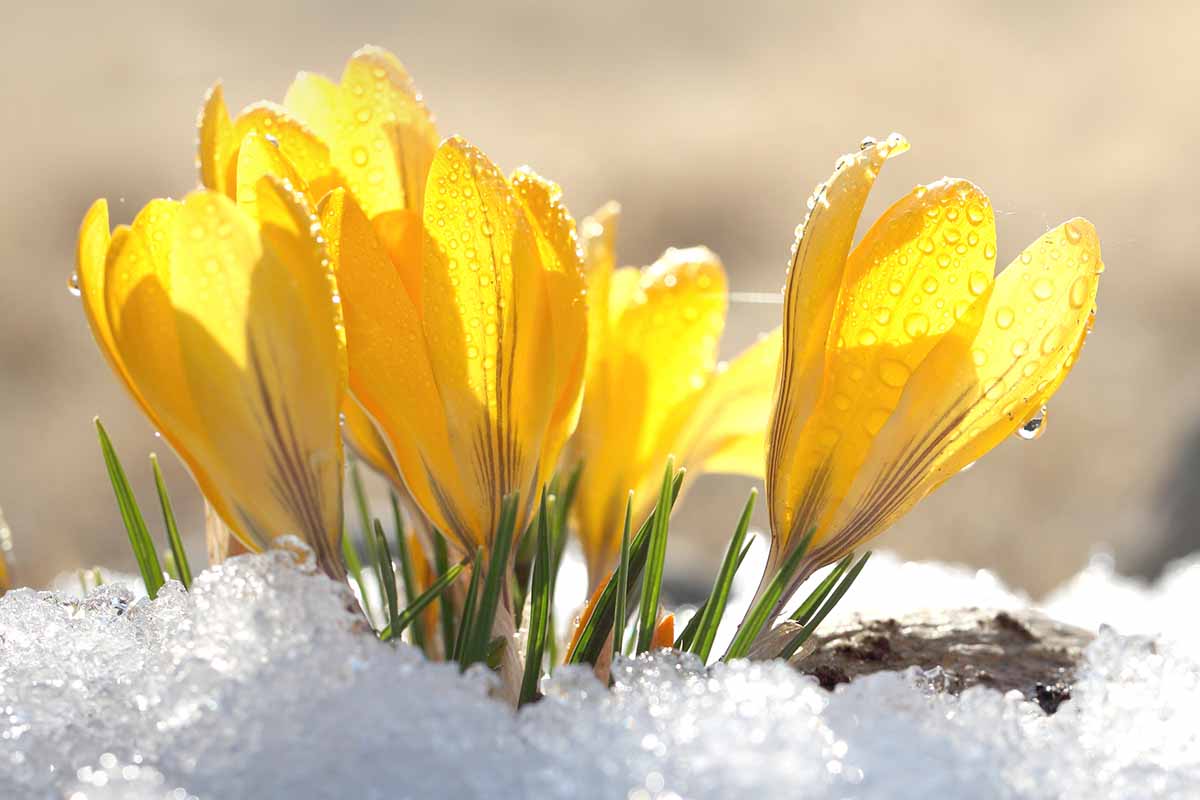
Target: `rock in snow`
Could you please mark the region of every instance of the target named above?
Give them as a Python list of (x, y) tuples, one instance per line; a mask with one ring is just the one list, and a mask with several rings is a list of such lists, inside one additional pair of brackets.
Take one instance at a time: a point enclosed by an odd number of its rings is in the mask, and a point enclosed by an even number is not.
[[(1200, 638), (1193, 615), (1200, 599), (1200, 558), (1178, 563), (1155, 587), (1128, 583), (1100, 559), (1040, 608), (1051, 616), (1092, 630), (1109, 621), (1085, 652), (1071, 696), (1052, 717), (1016, 693), (975, 687), (956, 696), (940, 692), (937, 671), (883, 672), (854, 679), (830, 693), (781, 662), (741, 662), (704, 669), (692, 658), (666, 654), (618, 662), (611, 692), (581, 669), (558, 669), (545, 685), (546, 699), (517, 713), (487, 698), (490, 675), (427, 662), (412, 647), (384, 645), (365, 634), (348, 607), (350, 591), (295, 565), (286, 552), (236, 558), (199, 576), (190, 593), (170, 582), (154, 602), (109, 583), (82, 598), (22, 588), (0, 598), (0, 797), (9, 798), (452, 798), (926, 798), (1189, 797), (1200, 792)], [(880, 553), (835, 613), (893, 616), (925, 607), (1021, 608), (1029, 604), (986, 573), (934, 564), (906, 564)]]

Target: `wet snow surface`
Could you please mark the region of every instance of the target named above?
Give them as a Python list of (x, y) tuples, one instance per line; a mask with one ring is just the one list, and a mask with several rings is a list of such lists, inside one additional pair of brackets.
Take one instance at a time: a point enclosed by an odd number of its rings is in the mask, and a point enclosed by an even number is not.
[[(862, 678), (830, 695), (781, 663), (740, 663), (703, 670), (691, 659), (665, 655), (617, 665), (617, 687), (609, 692), (581, 670), (559, 669), (545, 685), (546, 699), (517, 714), (486, 698), (488, 676), (425, 662), (412, 648), (382, 645), (358, 629), (347, 591), (294, 567), (290, 555), (237, 558), (200, 576), (190, 594), (170, 583), (153, 603), (111, 583), (84, 598), (18, 589), (0, 600), (0, 797), (9, 798), (504, 798), (670, 798), (1189, 797), (1200, 791), (1200, 636), (1193, 613), (1200, 605), (1200, 559), (1180, 563), (1152, 588), (1122, 580), (1100, 559), (1043, 606), (1050, 615), (1093, 629), (1109, 622), (1089, 650), (1072, 698), (1052, 717), (1017, 697), (975, 688), (956, 698), (936, 693), (937, 674), (884, 673)], [(987, 574), (934, 564), (906, 564), (878, 554), (837, 612), (887, 616), (923, 607), (1020, 607), (1027, 603)]]

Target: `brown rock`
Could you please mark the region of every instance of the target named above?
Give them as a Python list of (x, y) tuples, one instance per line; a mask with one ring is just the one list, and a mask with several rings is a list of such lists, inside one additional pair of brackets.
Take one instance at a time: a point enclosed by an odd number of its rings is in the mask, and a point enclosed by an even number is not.
[[(856, 619), (813, 636), (790, 661), (800, 671), (814, 676), (828, 691), (859, 676), (882, 671), (898, 671), (914, 666), (927, 670), (938, 666), (944, 671), (939, 685), (953, 694), (978, 684), (1004, 692), (1016, 689), (1051, 714), (1069, 697), (1075, 669), (1083, 650), (1094, 637), (1090, 632), (1054, 621), (1034, 611), (1000, 611), (970, 608), (918, 613), (894, 619), (878, 620)], [(751, 658), (772, 658), (801, 627), (788, 620), (760, 639), (751, 652)]]

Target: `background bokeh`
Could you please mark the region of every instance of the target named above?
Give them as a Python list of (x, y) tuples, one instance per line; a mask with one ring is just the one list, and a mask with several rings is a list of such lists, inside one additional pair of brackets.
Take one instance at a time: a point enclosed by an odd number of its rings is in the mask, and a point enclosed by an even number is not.
[[(865, 135), (903, 131), (913, 151), (888, 165), (867, 213), (872, 216), (913, 185), (949, 174), (969, 178), (987, 189), (998, 212), (1001, 264), (1041, 233), (1074, 214), (1090, 217), (1100, 232), (1108, 269), (1101, 286), (1099, 320), (1078, 367), (1052, 404), (1047, 434), (1036, 443), (1009, 442), (917, 509), (883, 540), (901, 553), (990, 567), (1015, 584), (1040, 593), (1076, 570), (1095, 547), (1110, 547), (1125, 570), (1154, 571), (1165, 557), (1200, 546), (1194, 525), (1200, 452), (1200, 370), (1196, 369), (1197, 301), (1200, 297), (1195, 155), (1200, 136), (1200, 11), (1185, 4), (1008, 3), (884, 4), (643, 2), (619, 0), (590, 4), (333, 2), (97, 3), (71, 7), (3, 1), (0, 161), (0, 503), (15, 535), (18, 581), (36, 584), (83, 564), (132, 565), (89, 420), (98, 413), (107, 424), (150, 511), (154, 500), (143, 453), (162, 448), (90, 341), (78, 300), (66, 292), (78, 222), (92, 198), (108, 196), (115, 222), (127, 222), (151, 196), (185, 194), (194, 184), (194, 117), (207, 86), (222, 77), (232, 107), (260, 98), (279, 99), (299, 68), (339, 75), (344, 59), (365, 41), (387, 46), (410, 67), (446, 132), (464, 132), (507, 169), (527, 161), (561, 183), (578, 218), (611, 197), (623, 202), (620, 253), (626, 263), (646, 264), (669, 245), (708, 244), (723, 257), (738, 291), (772, 291), (782, 284), (785, 258), (811, 188)], [(673, 545), (677, 579), (708, 574), (735, 520), (749, 481), (705, 478), (688, 497)], [(733, 353), (779, 319), (777, 306), (739, 305), (732, 310), (726, 350)], [(167, 458), (180, 513), (200, 543), (201, 510), (183, 472)]]

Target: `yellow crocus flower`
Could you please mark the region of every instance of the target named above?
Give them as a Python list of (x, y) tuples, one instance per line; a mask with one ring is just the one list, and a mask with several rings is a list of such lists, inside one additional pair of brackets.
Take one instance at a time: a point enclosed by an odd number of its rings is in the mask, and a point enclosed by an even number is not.
[(798, 232), (785, 291), (783, 350), (768, 441), (767, 492), (773, 539), (766, 581), (808, 531), (815, 531), (796, 582), (876, 536), (949, 477), (962, 470), (1034, 417), (1067, 376), (1089, 331), (1102, 264), (1097, 236), (1090, 222), (1075, 218), (1046, 233), (994, 278), (996, 253), (993, 211), (983, 191), (966, 181), (947, 178), (918, 188), (889, 207), (852, 250), (855, 229), (875, 177), (887, 159), (907, 149), (907, 141), (895, 134), (840, 159), (832, 177), (813, 195), (810, 214)]
[(263, 177), (254, 185), (255, 216), (216, 191), (197, 190), (182, 201), (153, 200), (127, 225), (110, 232), (106, 202), (97, 200), (82, 222), (77, 261), (79, 288), (94, 337), (112, 367), (154, 425), (185, 462), (215, 512), (249, 548), (260, 551), (281, 535), (297, 534), (313, 548), (320, 567), (333, 577), (343, 575), (339, 548), (342, 514), (342, 451), (338, 414), (346, 386), (345, 343), (335, 286), (317, 224), (304, 197), (279, 178)]
[(517, 491), (527, 511), (553, 469), (577, 418), (586, 348), (586, 317), (583, 276), (572, 219), (561, 203), (559, 187), (522, 168), (507, 180), (482, 152), (456, 136), (440, 145), (431, 163), (419, 237), (408, 237), (409, 257), (395, 259), (352, 191), (331, 192), (323, 204), (322, 221), (334, 260), (345, 307), (351, 391), (380, 428), (413, 499), (433, 524), (468, 552), (492, 542), (503, 497)]
[(609, 203), (582, 226), (589, 306), (589, 352), (583, 407), (573, 443), (574, 455), (584, 463), (575, 500), (575, 517), (593, 588), (616, 563), (628, 492), (634, 490), (634, 525), (641, 523), (654, 504), (663, 466), (671, 453), (690, 479), (706, 471), (762, 476), (766, 418), (770, 410), (772, 385), (779, 357), (781, 334), (778, 328), (728, 364), (717, 364), (717, 346), (724, 327), (728, 301), (725, 272), (719, 258), (706, 248), (670, 249), (649, 268), (616, 267), (614, 243), (619, 208)]
[[(211, 88), (199, 116), (199, 167), (202, 184), (244, 204), (251, 203), (246, 189), (265, 173), (286, 177), (315, 204), (332, 188), (345, 186), (371, 221), (379, 239), (399, 269), (419, 272), (422, 200), (429, 167), (439, 142), (434, 121), (402, 64), (390, 52), (369, 45), (351, 55), (338, 85), (315, 73), (300, 73), (288, 90), (283, 106), (267, 102), (253, 103), (231, 120), (220, 83)], [(399, 488), (403, 483), (374, 424), (352, 397), (347, 396), (343, 409), (345, 437), (355, 451)]]

